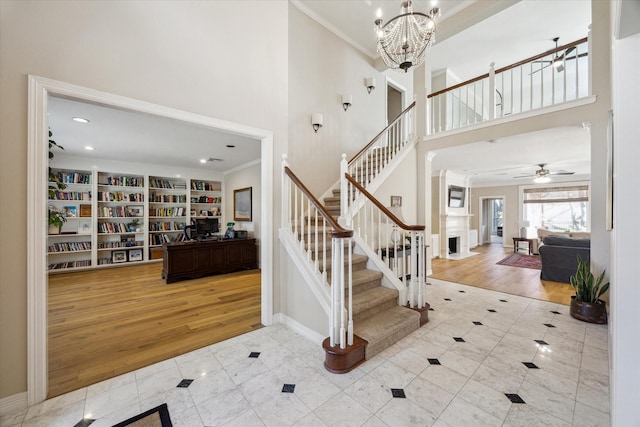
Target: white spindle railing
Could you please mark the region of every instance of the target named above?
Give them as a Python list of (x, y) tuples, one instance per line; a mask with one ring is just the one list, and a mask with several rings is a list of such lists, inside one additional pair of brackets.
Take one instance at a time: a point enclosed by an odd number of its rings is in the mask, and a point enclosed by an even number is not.
[[(311, 263), (317, 279), (330, 288), (330, 297), (331, 307), (329, 333), (331, 347), (338, 345), (341, 349), (353, 344), (352, 295), (352, 231), (343, 229), (288, 167), (286, 156), (283, 156), (282, 171), (282, 214), (281, 227), (289, 232), (296, 241), (301, 251), (305, 254), (306, 262)], [(331, 246), (327, 249), (329, 242)]]
[(391, 162), (396, 155), (408, 144), (416, 133), (414, 115), (415, 101), (401, 113), (383, 130), (357, 154), (348, 162), (348, 168), (347, 172), (356, 179), (359, 183), (365, 187), (379, 175), (387, 164)]
[(352, 218), (353, 232), (364, 244), (373, 249), (377, 256), (390, 271), (392, 279), (402, 282), (400, 287), (405, 293), (400, 295), (402, 305), (406, 304), (412, 308), (424, 308), (426, 304), (424, 288), (426, 283), (426, 259), (427, 255), (424, 230), (424, 225), (407, 225), (391, 210), (387, 208), (370, 194), (354, 177), (347, 174), (343, 176), (343, 186), (347, 188), (347, 194), (361, 201), (360, 207)]
[(519, 62), (496, 70), (492, 62), (488, 73), (446, 89), (428, 95), (429, 133), (434, 134), (460, 128), (504, 117), (528, 112), (580, 99), (589, 96), (588, 38), (585, 38)]

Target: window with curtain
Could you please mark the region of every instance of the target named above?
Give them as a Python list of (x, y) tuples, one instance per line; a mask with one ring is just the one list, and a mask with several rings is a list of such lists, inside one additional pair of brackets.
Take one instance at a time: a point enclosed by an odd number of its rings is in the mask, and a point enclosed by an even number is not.
[(574, 185), (543, 188), (531, 188), (523, 190), (523, 206), (524, 218), (533, 227), (562, 232), (567, 231), (588, 231), (589, 197), (589, 185)]

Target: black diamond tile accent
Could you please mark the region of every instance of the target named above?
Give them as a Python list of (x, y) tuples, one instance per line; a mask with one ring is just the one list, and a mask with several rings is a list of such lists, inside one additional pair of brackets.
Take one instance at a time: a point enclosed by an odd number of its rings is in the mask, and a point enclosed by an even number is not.
[(96, 419), (84, 418), (74, 425), (74, 427), (86, 427), (92, 424), (95, 420)]
[(545, 323), (544, 325), (550, 328), (555, 328), (555, 325), (549, 323)]
[(428, 311), (435, 311), (433, 308), (429, 308)]
[(536, 340), (534, 341), (541, 345), (549, 345), (548, 343), (543, 340)]
[(260, 352), (251, 352), (248, 357), (251, 358), (258, 358), (260, 354)]
[(427, 285), (431, 286), (433, 284), (429, 282), (426, 282), (426, 286)]
[(483, 325), (482, 322), (476, 321), (474, 321), (473, 324), (476, 325)]
[(192, 379), (184, 379), (180, 381), (180, 383), (176, 386), (179, 388), (188, 388), (194, 380)]
[(453, 337), (453, 339), (457, 342), (465, 342), (465, 340), (463, 338), (459, 337)]
[(505, 393), (505, 395), (512, 403), (516, 403), (525, 404), (526, 402), (517, 394), (511, 394)]
[(489, 312), (496, 313), (496, 310), (492, 309), (488, 309), (487, 311)]
[(532, 369), (539, 369), (539, 367), (533, 363), (531, 362), (522, 362), (527, 368)]
[(407, 398), (403, 389), (393, 389), (392, 387), (391, 391), (394, 398)]
[(449, 298), (444, 298), (445, 301), (451, 301), (451, 299)]
[(508, 300), (502, 299), (498, 301), (502, 302), (506, 302), (504, 303), (508, 302)]
[(431, 365), (441, 365), (441, 364), (437, 358), (429, 358), (428, 361)]
[(466, 291), (462, 290), (457, 291), (460, 293), (466, 293)]
[(283, 393), (294, 393), (295, 385), (296, 384), (284, 384), (282, 390)]
[(560, 312), (553, 310), (555, 311), (550, 311), (551, 313), (556, 314), (562, 314)]

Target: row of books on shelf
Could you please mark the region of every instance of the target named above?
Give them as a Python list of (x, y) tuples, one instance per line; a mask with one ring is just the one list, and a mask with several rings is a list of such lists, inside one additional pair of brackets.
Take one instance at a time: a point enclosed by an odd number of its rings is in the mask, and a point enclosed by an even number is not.
[(143, 246), (144, 242), (142, 241), (121, 241), (119, 242), (115, 241), (117, 242), (98, 242), (98, 248), (100, 249), (123, 248), (125, 248)]
[(50, 264), (48, 267), (49, 270), (54, 270), (74, 268), (83, 267), (87, 267), (91, 266), (91, 260), (75, 260), (77, 261), (72, 261)]
[(163, 243), (167, 243), (184, 241), (186, 237), (183, 233), (175, 235), (161, 234), (155, 234), (149, 235), (149, 245), (162, 245)]
[(144, 193), (135, 193), (113, 192), (98, 192), (98, 200), (105, 202), (144, 202)]
[(159, 194), (154, 193), (150, 193), (149, 198), (149, 202), (173, 203), (186, 203), (186, 195)]
[(53, 191), (50, 190), (50, 195), (49, 193), (50, 200), (82, 200), (87, 201), (91, 200), (91, 191), (84, 192), (72, 191), (61, 191), (57, 190)]
[(166, 217), (181, 217), (185, 216), (185, 207), (167, 207), (159, 208), (149, 207), (149, 216)]
[(155, 178), (149, 178), (149, 187), (152, 188), (175, 189), (186, 189), (186, 183), (182, 182), (176, 182), (165, 179)]
[(92, 177), (91, 173), (70, 172), (64, 171), (61, 171), (51, 174), (56, 177), (58, 181), (67, 184), (91, 184), (91, 177)]
[(217, 196), (215, 197), (203, 196), (201, 196), (197, 197), (190, 197), (191, 203), (197, 203), (210, 204), (214, 203), (219, 204), (221, 203), (221, 197)]
[(133, 226), (133, 231), (128, 224), (111, 222), (98, 222), (98, 232), (103, 234), (124, 233), (135, 231), (135, 226)]
[(183, 230), (185, 226), (185, 222), (165, 221), (157, 221), (153, 222), (149, 222), (149, 231), (178, 231)]
[(191, 189), (193, 190), (206, 191), (217, 191), (220, 189), (219, 184), (215, 184), (207, 182), (197, 181), (191, 181)]
[(110, 218), (135, 217), (140, 217), (143, 212), (143, 208), (140, 206), (136, 206), (132, 207), (128, 206), (118, 206), (114, 207), (108, 206), (102, 206), (98, 208), (98, 213), (99, 217)]
[(69, 252), (80, 251), (91, 250), (91, 241), (86, 241), (84, 242), (62, 242), (53, 244), (48, 246), (48, 252), (52, 253), (55, 252)]
[(144, 177), (126, 176), (103, 176), (99, 178), (99, 184), (102, 185), (124, 186), (133, 187), (144, 187)]

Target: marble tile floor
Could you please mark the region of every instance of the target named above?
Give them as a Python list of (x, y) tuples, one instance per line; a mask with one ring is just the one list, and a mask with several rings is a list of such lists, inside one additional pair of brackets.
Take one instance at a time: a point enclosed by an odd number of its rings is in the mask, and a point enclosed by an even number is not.
[(166, 401), (174, 427), (221, 426), (432, 426), (436, 427), (493, 426), (558, 426), (609, 427), (609, 392), (607, 326), (580, 322), (568, 316), (570, 307), (432, 279), (427, 298), (432, 308), (429, 323), (348, 374), (331, 374), (323, 368), (323, 351), (319, 345), (307, 340), (283, 325), (270, 326), (49, 400), (19, 412), (1, 416), (0, 426), (93, 427), (111, 426)]

